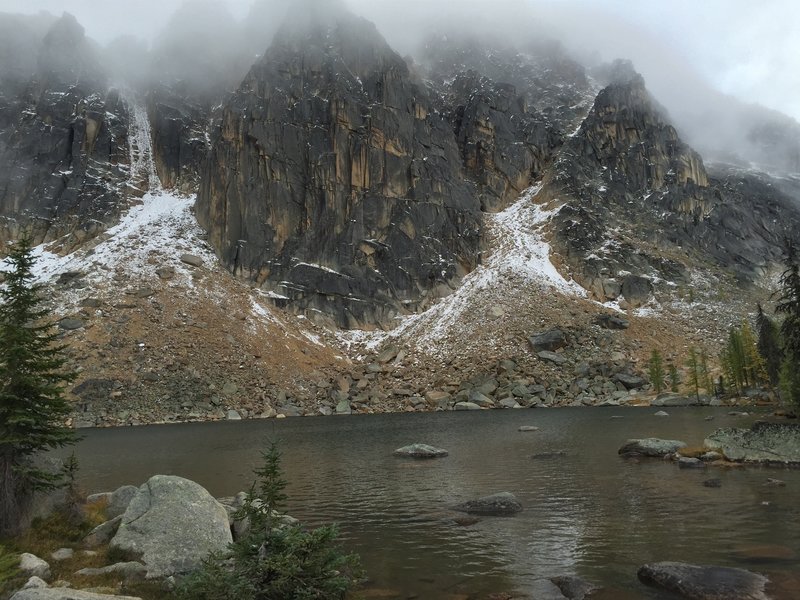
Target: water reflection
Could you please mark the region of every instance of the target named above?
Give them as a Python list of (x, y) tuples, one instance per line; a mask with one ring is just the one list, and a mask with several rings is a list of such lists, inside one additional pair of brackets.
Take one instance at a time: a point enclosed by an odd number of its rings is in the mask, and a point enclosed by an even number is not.
[[(291, 512), (309, 525), (338, 520), (348, 547), (362, 554), (367, 570), (379, 586), (422, 598), (440, 598), (446, 593), (481, 593), (530, 590), (538, 578), (573, 573), (653, 599), (659, 596), (638, 586), (634, 573), (646, 561), (669, 560), (765, 568), (735, 548), (769, 544), (800, 549), (800, 529), (795, 502), (800, 471), (781, 471), (777, 476), (787, 481), (787, 488), (764, 488), (763, 481), (776, 473), (759, 469), (692, 471), (659, 460), (636, 462), (618, 459), (616, 449), (629, 437), (670, 437), (698, 444), (714, 427), (743, 423), (715, 409), (672, 409), (670, 419), (654, 418), (650, 409), (625, 409), (623, 419), (610, 419), (611, 413), (602, 410), (562, 409), (556, 410), (341, 417), (190, 425), (90, 431), (78, 449), (82, 481), (89, 491), (109, 490), (126, 483), (141, 483), (154, 473), (176, 474), (198, 481), (219, 497), (247, 488), (268, 438), (282, 440)], [(440, 517), (456, 503), (497, 491), (513, 491), (526, 508), (514, 518), (487, 519), (470, 526), (460, 526)], [(418, 440), (448, 449), (450, 457), (421, 463), (392, 457), (391, 450)], [(565, 455), (533, 460), (531, 455), (565, 449)], [(516, 430), (521, 424), (538, 424), (540, 431), (522, 434)], [(721, 480), (721, 488), (706, 488), (702, 482), (712, 476)], [(797, 557), (784, 561), (780, 568), (800, 568)], [(708, 413), (718, 416), (712, 425), (703, 420)]]

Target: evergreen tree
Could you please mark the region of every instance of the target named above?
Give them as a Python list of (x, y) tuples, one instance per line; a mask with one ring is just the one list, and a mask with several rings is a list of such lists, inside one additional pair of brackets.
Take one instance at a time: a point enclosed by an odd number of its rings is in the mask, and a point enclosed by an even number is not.
[(793, 242), (788, 241), (784, 261), (785, 268), (780, 279), (780, 288), (776, 312), (784, 316), (780, 329), (783, 342), (784, 358), (780, 376), (780, 385), (783, 399), (800, 404), (800, 264), (798, 260), (797, 251)]
[(701, 370), (701, 366), (699, 356), (695, 348), (691, 347), (689, 351), (689, 356), (687, 360), (686, 366), (689, 372), (689, 383), (696, 396), (697, 400), (699, 404), (699, 393), (702, 379)]
[(70, 407), (64, 395), (63, 385), (75, 376), (65, 370), (64, 346), (57, 344), (57, 335), (48, 319), (49, 311), (43, 307), (39, 287), (33, 283), (32, 269), (34, 261), (29, 240), (21, 239), (13, 247), (6, 261), (11, 267), (5, 274), (5, 285), (0, 292), (0, 535), (15, 534), (25, 527), (32, 497), (35, 492), (54, 489), (62, 483), (62, 475), (49, 473), (35, 466), (34, 459), (39, 453), (76, 442), (75, 431), (62, 426)]
[(665, 386), (665, 374), (663, 364), (663, 360), (660, 353), (657, 349), (654, 349), (651, 354), (649, 365), (649, 374), (650, 380), (656, 391), (659, 395), (663, 390)]
[(764, 313), (762, 305), (758, 303), (757, 321), (758, 339), (757, 348), (760, 355), (764, 361), (764, 365), (770, 385), (774, 387), (778, 386), (783, 360), (783, 353), (780, 342), (780, 333), (778, 328), (774, 321)]
[(707, 394), (712, 395), (714, 394), (714, 384), (709, 365), (709, 359), (706, 351), (702, 350), (699, 355), (700, 377), (701, 386)]
[(740, 331), (743, 356), (743, 365), (745, 372), (745, 377), (750, 386), (756, 386), (760, 384), (768, 382), (768, 377), (764, 360), (758, 351), (756, 338), (750, 325), (747, 320), (743, 320)]
[(678, 393), (679, 389), (680, 381), (678, 370), (675, 364), (670, 363), (668, 367), (669, 375), (670, 391), (674, 393)]

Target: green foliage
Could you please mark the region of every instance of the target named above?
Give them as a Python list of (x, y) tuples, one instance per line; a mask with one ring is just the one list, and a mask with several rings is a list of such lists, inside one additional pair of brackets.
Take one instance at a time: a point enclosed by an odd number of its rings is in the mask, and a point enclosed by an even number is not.
[(729, 332), (728, 342), (720, 357), (720, 361), (726, 378), (731, 388), (731, 392), (741, 394), (746, 389), (762, 384), (769, 384), (769, 378), (765, 362), (758, 350), (756, 339), (748, 322), (743, 320), (740, 328), (732, 327)]
[(74, 431), (64, 427), (63, 422), (70, 410), (63, 388), (64, 384), (74, 379), (74, 374), (65, 371), (64, 346), (56, 344), (58, 336), (49, 320), (49, 311), (43, 307), (39, 286), (34, 284), (32, 270), (34, 259), (29, 241), (23, 238), (16, 243), (7, 259), (11, 269), (5, 273), (5, 285), (0, 292), (0, 535), (17, 534), (24, 526), (33, 492), (52, 489), (61, 485), (62, 475), (47, 472), (34, 466), (34, 458), (41, 452), (73, 443), (77, 440)]
[(697, 351), (694, 347), (690, 347), (689, 354), (686, 365), (688, 371), (689, 377), (688, 383), (691, 389), (694, 393), (699, 402), (699, 396), (702, 378), (700, 358)]
[(247, 532), (233, 543), (226, 552), (212, 556), (204, 562), (203, 567), (183, 581), (176, 592), (178, 597), (184, 600), (343, 600), (362, 576), (358, 556), (342, 553), (338, 540), (338, 530), (333, 525), (307, 531), (297, 524), (285, 524), (277, 510), (287, 498), (284, 492), (286, 486), (280, 466), (280, 454), (274, 442), (263, 455), (264, 466), (254, 471), (258, 478), (236, 518), (250, 521)]
[(680, 380), (678, 370), (676, 365), (671, 363), (668, 367), (669, 380), (670, 386), (670, 391), (674, 393), (679, 393)]
[(19, 565), (20, 559), (18, 555), (9, 552), (0, 545), (0, 594), (11, 591), (15, 583), (20, 579), (21, 573), (19, 569)]
[(662, 392), (665, 386), (665, 375), (663, 361), (661, 354), (657, 349), (654, 349), (651, 354), (648, 367), (650, 381), (659, 395)]
[(774, 320), (765, 314), (760, 303), (757, 308), (757, 324), (758, 338), (757, 347), (759, 355), (763, 358), (765, 368), (770, 384), (774, 387), (778, 385), (783, 361), (783, 351), (781, 347), (780, 331)]
[(699, 365), (700, 369), (699, 373), (700, 377), (700, 384), (706, 393), (710, 395), (714, 394), (714, 384), (709, 365), (709, 358), (706, 350), (701, 350), (699, 357)]
[(781, 398), (785, 401), (800, 405), (800, 372), (797, 365), (787, 358), (783, 363), (779, 379), (779, 383)]

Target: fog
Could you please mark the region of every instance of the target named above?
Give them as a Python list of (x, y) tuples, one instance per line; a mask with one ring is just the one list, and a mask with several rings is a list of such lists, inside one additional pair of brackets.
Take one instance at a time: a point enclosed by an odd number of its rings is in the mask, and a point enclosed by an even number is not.
[[(776, 116), (765, 111), (752, 111), (747, 104), (757, 103), (800, 120), (800, 39), (795, 30), (800, 18), (800, 3), (795, 0), (771, 0), (759, 3), (748, 0), (527, 0), (344, 0), (354, 12), (374, 22), (392, 46), (402, 54), (414, 54), (427, 35), (458, 32), (497, 36), (507, 42), (523, 43), (550, 37), (559, 40), (571, 55), (589, 67), (616, 58), (629, 58), (644, 76), (652, 93), (666, 108), (688, 140), (702, 149), (743, 144), (742, 121), (751, 127)], [(107, 58), (132, 78), (147, 77), (147, 72), (228, 87), (234, 86), (257, 56), (265, 51), (289, 6), (296, 10), (298, 0), (136, 0), (0, 0), (0, 12), (25, 13), (68, 11), (76, 16), (90, 37), (107, 46)], [(301, 0), (320, 6), (332, 0)]]

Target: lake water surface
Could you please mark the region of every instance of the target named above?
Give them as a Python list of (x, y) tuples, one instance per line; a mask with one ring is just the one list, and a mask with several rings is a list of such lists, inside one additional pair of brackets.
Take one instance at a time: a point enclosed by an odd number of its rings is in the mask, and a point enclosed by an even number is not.
[[(229, 496), (249, 487), (260, 453), (270, 439), (280, 440), (289, 487), (288, 512), (310, 525), (338, 521), (346, 547), (360, 554), (374, 587), (392, 591), (381, 597), (434, 599), (501, 592), (532, 592), (541, 578), (572, 573), (616, 590), (613, 598), (668, 598), (638, 584), (636, 569), (646, 562), (668, 560), (742, 567), (758, 571), (800, 572), (800, 471), (756, 468), (685, 470), (659, 459), (637, 462), (618, 458), (617, 449), (630, 437), (663, 437), (698, 444), (718, 426), (748, 426), (755, 419), (728, 416), (727, 409), (671, 408), (669, 417), (653, 417), (657, 409), (566, 409), (518, 410), (333, 417), (157, 426), (123, 429), (89, 430), (77, 449), (82, 483), (88, 492), (107, 491), (124, 484), (141, 484), (154, 474), (175, 474), (197, 481), (216, 496)], [(441, 518), (441, 513), (459, 502), (500, 491), (514, 492), (526, 510), (511, 518), (485, 518), (472, 526), (459, 526)], [(433, 461), (408, 461), (392, 456), (392, 450), (417, 441), (446, 448), (451, 456)], [(787, 481), (783, 488), (763, 486), (769, 476)], [(564, 450), (566, 456), (534, 459), (534, 454)], [(519, 425), (536, 425), (539, 432), (518, 432)], [(720, 478), (721, 487), (705, 487), (704, 480)]]

